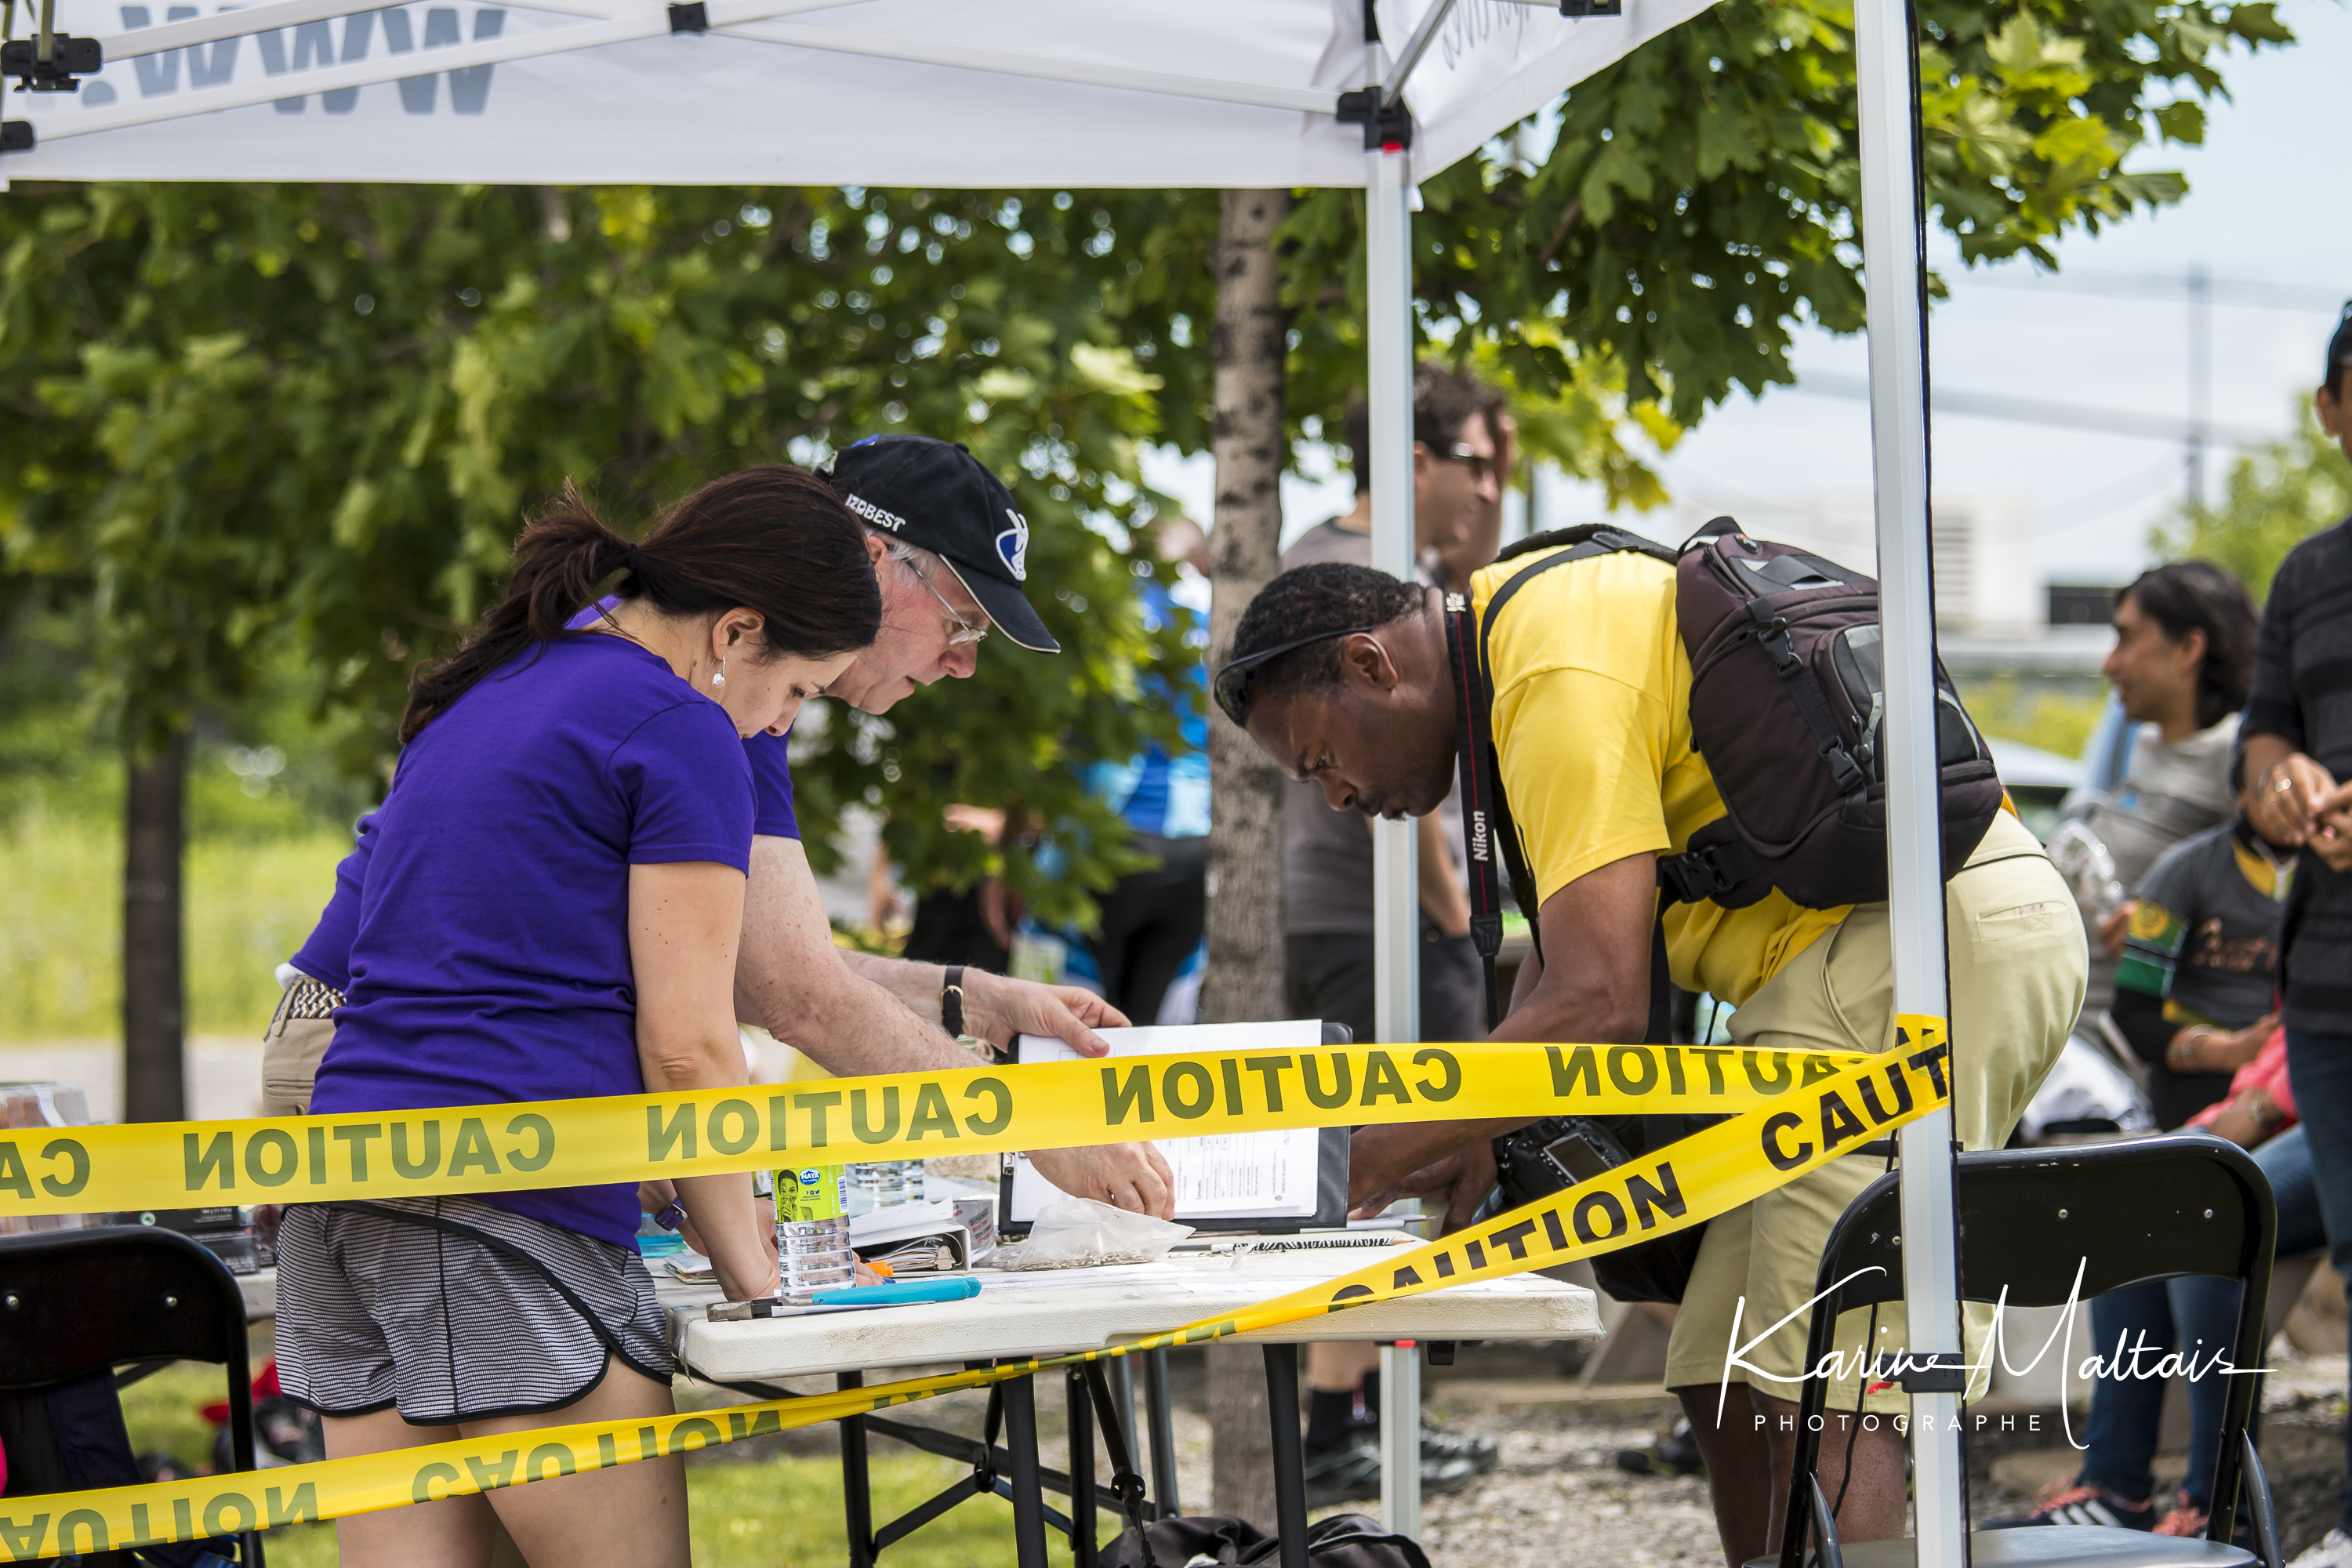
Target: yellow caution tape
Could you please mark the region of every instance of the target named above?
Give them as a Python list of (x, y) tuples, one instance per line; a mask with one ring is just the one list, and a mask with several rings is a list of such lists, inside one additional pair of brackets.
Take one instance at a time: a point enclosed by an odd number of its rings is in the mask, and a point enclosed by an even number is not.
[(1587, 1258), (1696, 1226), (1822, 1166), (1877, 1136), (1949, 1103), (1948, 1049), (1941, 1020), (1909, 1016), (1899, 1021), (1895, 1049), (1882, 1056), (1843, 1058), (1838, 1069), (1790, 1089), (1726, 1121), (1550, 1196), (1347, 1275), (1230, 1315), (1105, 1349), (832, 1394), (648, 1420), (583, 1423), (296, 1466), (136, 1487), (0, 1500), (0, 1547), (9, 1561), (151, 1545), (369, 1512), (682, 1453), (753, 1436), (837, 1419), (1085, 1362), (1227, 1337), (1479, 1279), (1489, 1279)]
[(267, 1119), (33, 1130), (0, 1135), (0, 1217), (500, 1192), (621, 1183), (811, 1163), (1057, 1148), (1229, 1131), (1581, 1113), (1742, 1112), (1819, 1082), (1864, 1056), (1695, 1046), (1474, 1044), (1354, 1046), (1291, 1052), (1243, 1049), (900, 1074), (682, 1093)]

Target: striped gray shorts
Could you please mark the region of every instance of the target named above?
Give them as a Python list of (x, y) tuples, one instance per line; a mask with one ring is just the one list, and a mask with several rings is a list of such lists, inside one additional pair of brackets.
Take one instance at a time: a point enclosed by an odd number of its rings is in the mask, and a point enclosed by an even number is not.
[(666, 1385), (674, 1364), (651, 1278), (637, 1254), (556, 1226), (457, 1196), (288, 1206), (279, 1232), (277, 1353), (280, 1383), (287, 1396), (326, 1415), (351, 1416), (393, 1407), (411, 1425), (433, 1426), (561, 1410), (587, 1394), (605, 1374), (608, 1356)]

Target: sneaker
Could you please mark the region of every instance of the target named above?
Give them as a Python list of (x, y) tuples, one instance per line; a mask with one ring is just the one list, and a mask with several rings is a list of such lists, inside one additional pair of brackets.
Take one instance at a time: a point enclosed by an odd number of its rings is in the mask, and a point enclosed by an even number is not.
[(1649, 1447), (1617, 1450), (1614, 1461), (1617, 1468), (1631, 1474), (1672, 1477), (1686, 1477), (1702, 1473), (1705, 1467), (1688, 1420), (1679, 1420), (1670, 1434)]
[(1309, 1448), (1305, 1456), (1304, 1479), (1308, 1507), (1317, 1508), (1338, 1502), (1369, 1500), (1380, 1496), (1381, 1457), (1376, 1445), (1358, 1441), (1319, 1452)]
[(1488, 1472), (1499, 1464), (1498, 1440), (1491, 1435), (1459, 1433), (1424, 1412), (1422, 1422), (1421, 1452), (1424, 1468), (1424, 1490), (1428, 1489), (1426, 1477), (1431, 1466), (1442, 1468), (1458, 1462), (1469, 1463), (1472, 1475)]
[[(1460, 1433), (1424, 1410), (1422, 1415), (1421, 1452), (1424, 1468), (1424, 1490), (1428, 1489), (1429, 1472), (1461, 1461), (1471, 1465), (1473, 1475), (1493, 1470), (1499, 1462), (1498, 1441), (1490, 1435)], [(1351, 1428), (1356, 1441), (1378, 1447), (1380, 1427), (1376, 1419), (1356, 1422)]]
[(2291, 1561), (2287, 1568), (2352, 1568), (2352, 1536), (2339, 1527), (2331, 1529), (2320, 1542), (2306, 1549)]
[(2207, 1508), (2193, 1501), (2184, 1489), (2178, 1494), (2173, 1506), (2152, 1529), (2154, 1534), (2189, 1538), (2202, 1537), (2210, 1527), (2210, 1513)]
[[(2150, 1531), (2158, 1521), (2152, 1498), (2135, 1503), (2077, 1479), (2056, 1482), (2043, 1490), (2028, 1514), (1987, 1521), (1983, 1528), (1994, 1530), (2037, 1526), (2089, 1525)], [(2345, 1563), (2328, 1568), (2352, 1568), (2352, 1554), (2348, 1554)]]
[[(1309, 1508), (1344, 1501), (1360, 1501), (1377, 1499), (1381, 1491), (1381, 1458), (1376, 1442), (1361, 1441), (1319, 1453), (1309, 1451), (1306, 1457), (1304, 1479)], [(1442, 1496), (1461, 1490), (1478, 1476), (1479, 1468), (1472, 1459), (1461, 1456), (1434, 1461), (1424, 1456), (1422, 1467), (1421, 1489), (1423, 1496)]]

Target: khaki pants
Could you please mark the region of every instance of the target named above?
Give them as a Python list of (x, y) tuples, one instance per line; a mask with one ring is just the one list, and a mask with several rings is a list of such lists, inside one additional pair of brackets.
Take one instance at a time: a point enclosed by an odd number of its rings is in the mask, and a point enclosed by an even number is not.
[[(2000, 1148), (2062, 1050), (2085, 993), (2087, 953), (2081, 921), (2066, 887), (2023, 825), (2003, 812), (1965, 868), (1947, 885), (1954, 1132), (1966, 1149)], [(1818, 1270), (1830, 1229), (1860, 1191), (1886, 1169), (1885, 1160), (1853, 1154), (1711, 1221), (1671, 1335), (1665, 1382), (1669, 1388), (1749, 1382), (1776, 1397), (1798, 1401)], [(1739, 1047), (1775, 1050), (1885, 1051), (1894, 1044), (1889, 909), (1883, 903), (1857, 907), (1734, 1012), (1729, 1029)], [(1868, 1310), (1842, 1314), (1835, 1345), (1853, 1368), (1872, 1329)], [(1875, 1346), (1890, 1352), (1906, 1343), (1900, 1302), (1877, 1310)], [(1857, 1409), (1857, 1378), (1830, 1378), (1828, 1408)], [(1894, 1415), (1909, 1407), (1900, 1388), (1870, 1394), (1866, 1409)], [(1970, 1357), (1980, 1350), (1991, 1309), (1967, 1309)]]
[(317, 1070), (335, 1032), (331, 1010), (343, 1002), (341, 994), (320, 982), (300, 980), (285, 991), (264, 1037), (261, 1116), (272, 1117), (307, 1114)]

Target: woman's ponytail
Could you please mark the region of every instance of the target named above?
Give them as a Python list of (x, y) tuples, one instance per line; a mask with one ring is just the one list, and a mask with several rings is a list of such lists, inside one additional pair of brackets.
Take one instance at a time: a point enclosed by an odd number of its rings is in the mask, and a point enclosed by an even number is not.
[(520, 655), (570, 634), (570, 621), (596, 601), (599, 586), (620, 573), (614, 590), (622, 599), (644, 598), (664, 616), (699, 616), (746, 606), (763, 617), (757, 658), (827, 658), (868, 647), (880, 628), (879, 591), (861, 528), (824, 479), (786, 464), (751, 468), (711, 481), (669, 509), (639, 545), (612, 530), (572, 486), (525, 529), (515, 548), (515, 570), (501, 599), (456, 654), (414, 676), (398, 738), (404, 745), (484, 677)]
[[(449, 658), (417, 671), (410, 682), (410, 700), (400, 726), (399, 740), (404, 745), (481, 679), (527, 649), (563, 636), (570, 620), (596, 599), (596, 586), (617, 572), (634, 567), (641, 552), (607, 524), (569, 481), (560, 499), (529, 524), (515, 545), (513, 572), (501, 600), (488, 613), (478, 630)], [(625, 595), (634, 595), (635, 584), (621, 584)]]

